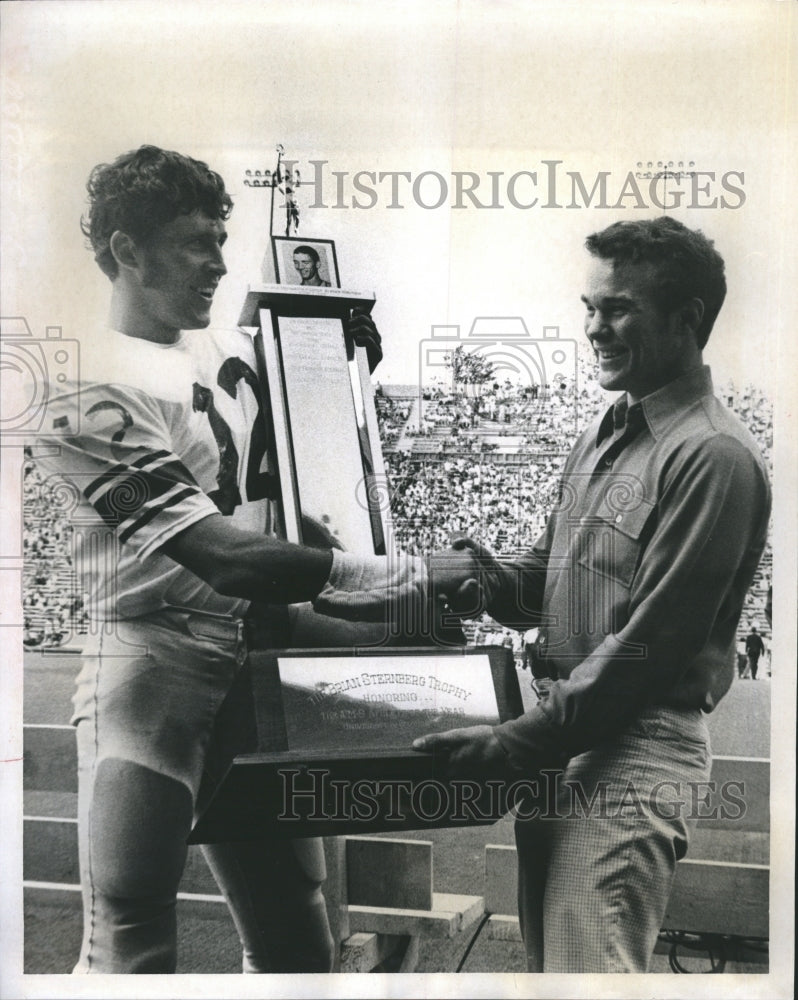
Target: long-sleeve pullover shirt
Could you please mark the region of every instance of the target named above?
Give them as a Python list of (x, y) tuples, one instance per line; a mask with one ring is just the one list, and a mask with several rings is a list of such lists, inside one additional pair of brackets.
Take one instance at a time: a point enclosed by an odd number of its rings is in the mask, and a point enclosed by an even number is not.
[(714, 397), (710, 369), (704, 366), (686, 374), (629, 407), (625, 395), (579, 437), (565, 464), (558, 503), (541, 538), (527, 555), (500, 564), (500, 586), (488, 609), (498, 621), (516, 628), (541, 625), (548, 670), (554, 680), (548, 697), (518, 719), (496, 726), (496, 735), (513, 762), (524, 768), (558, 763), (614, 737), (647, 706), (661, 705), (712, 710), (732, 683), (736, 625), (766, 542), (771, 500), (767, 471), (755, 441), (739, 420)]

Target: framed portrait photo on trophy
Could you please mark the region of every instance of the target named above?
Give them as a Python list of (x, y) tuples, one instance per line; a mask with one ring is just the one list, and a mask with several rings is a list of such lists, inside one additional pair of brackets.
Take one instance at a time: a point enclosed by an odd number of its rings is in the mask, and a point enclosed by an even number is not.
[(340, 288), (340, 281), (334, 241), (322, 239), (303, 239), (285, 236), (272, 236), (272, 243), (276, 277), (279, 284), (295, 285), (307, 288), (312, 287)]

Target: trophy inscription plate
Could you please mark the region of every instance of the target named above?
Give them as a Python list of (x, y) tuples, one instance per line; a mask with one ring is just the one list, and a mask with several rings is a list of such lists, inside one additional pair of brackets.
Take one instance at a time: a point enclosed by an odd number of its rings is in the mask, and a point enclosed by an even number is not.
[(290, 749), (331, 750), (338, 753), (369, 748), (377, 752), (409, 750), (413, 740), (423, 734), (482, 724), (496, 725), (501, 719), (488, 654), (454, 658), (445, 654), (421, 656), (387, 655), (369, 659), (349, 656), (314, 657), (298, 655), (278, 658), (287, 739)]
[(502, 646), (446, 650), (352, 650), (295, 650), (260, 654), (251, 666), (259, 751), (238, 756), (192, 832), (191, 843), (255, 839), (262, 837), (306, 837), (478, 825), (494, 822), (507, 812), (507, 791), (501, 782), (447, 781), (434, 754), (413, 752), (412, 741), (423, 734), (481, 724), (495, 725), (521, 714), (523, 707), (512, 653)]

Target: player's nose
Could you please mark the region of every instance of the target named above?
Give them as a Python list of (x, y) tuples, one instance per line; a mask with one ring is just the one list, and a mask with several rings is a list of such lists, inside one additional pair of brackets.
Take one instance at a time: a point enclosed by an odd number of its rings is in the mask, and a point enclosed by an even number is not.
[(227, 270), (221, 249), (220, 247), (209, 260), (208, 263), (209, 268), (213, 273), (216, 276), (220, 278), (227, 273)]

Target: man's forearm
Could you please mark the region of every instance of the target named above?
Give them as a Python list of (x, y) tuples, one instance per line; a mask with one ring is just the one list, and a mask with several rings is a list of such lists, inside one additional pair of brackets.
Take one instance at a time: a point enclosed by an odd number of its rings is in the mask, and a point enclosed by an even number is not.
[(422, 559), (401, 554), (394, 557), (376, 556), (359, 556), (349, 553), (306, 547), (236, 528), (220, 515), (212, 515), (189, 527), (162, 546), (162, 551), (198, 576), (221, 594), (272, 604), (292, 604), (312, 601), (316, 611), (332, 617), (356, 621), (382, 622), (392, 620), (400, 607), (406, 610), (421, 608), (429, 598), (426, 567)]
[(220, 594), (264, 602), (286, 604), (313, 600), (323, 588), (330, 572), (332, 553), (326, 550), (308, 548), (273, 538), (238, 530), (219, 515), (206, 518), (169, 540), (161, 549), (165, 554), (196, 574)]
[(547, 559), (546, 553), (537, 546), (516, 561), (497, 559), (490, 551), (469, 538), (459, 538), (453, 544), (452, 549), (433, 553), (429, 560), (431, 580), (436, 593), (446, 597), (451, 608), (463, 618), (474, 617), (486, 610), (496, 620), (509, 627), (521, 630), (541, 623), (541, 610), (546, 581)]
[(215, 589), (222, 594), (252, 599), (255, 594), (261, 595), (260, 599), (274, 603), (289, 604), (313, 600), (323, 588), (329, 574), (333, 552), (302, 547), (275, 539), (262, 539), (254, 546), (247, 542), (233, 546), (218, 573)]
[(491, 617), (506, 627), (522, 630), (544, 623), (541, 615), (546, 579), (547, 563), (532, 551), (517, 561), (497, 560), (493, 576), (494, 588), (487, 601), (487, 610)]

